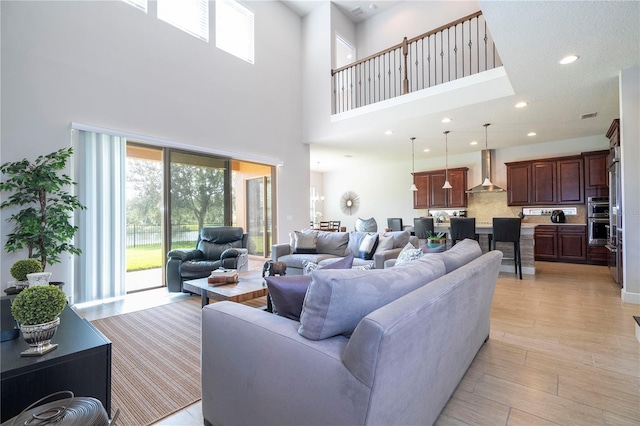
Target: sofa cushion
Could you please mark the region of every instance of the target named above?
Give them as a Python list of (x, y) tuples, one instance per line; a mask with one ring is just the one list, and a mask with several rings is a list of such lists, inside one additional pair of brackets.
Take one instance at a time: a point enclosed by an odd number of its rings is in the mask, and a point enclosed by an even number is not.
[(406, 246), (406, 244), (410, 242), (411, 235), (409, 231), (394, 231), (392, 232), (388, 232), (384, 233), (384, 236), (392, 237), (393, 241), (393, 248), (402, 248)]
[(319, 231), (317, 234), (317, 253), (330, 254), (341, 257), (347, 255), (347, 248), (349, 240), (349, 233), (343, 232), (333, 232)]
[(411, 262), (411, 267), (395, 268), (365, 271), (357, 270), (330, 270), (314, 272), (303, 305), (298, 333), (311, 340), (320, 340), (342, 334), (351, 334), (361, 319), (371, 312), (445, 274), (445, 267), (443, 261), (435, 256), (418, 262)]
[(294, 239), (293, 254), (312, 254), (317, 253), (317, 233), (307, 233), (295, 231)]
[(391, 236), (379, 235), (378, 244), (376, 248), (376, 252), (374, 253), (380, 253), (394, 248), (393, 243), (393, 239)]
[(423, 250), (415, 248), (412, 244), (408, 242), (401, 251), (398, 255), (395, 265), (397, 266), (402, 264), (419, 258), (423, 255)]
[(307, 289), (311, 281), (311, 276), (295, 275), (287, 275), (285, 276), (269, 276), (265, 277), (272, 303), (274, 312), (278, 315), (297, 321), (299, 320), (300, 314)]
[(474, 260), (482, 255), (482, 251), (478, 242), (472, 239), (466, 239), (457, 243), (450, 249), (441, 253), (431, 254), (427, 256), (437, 256), (441, 258), (445, 265), (447, 273), (449, 273), (458, 268)]
[(317, 263), (306, 261), (303, 262), (303, 275), (310, 275), (314, 271), (318, 269), (350, 269), (352, 266), (354, 258), (351, 254), (343, 258), (331, 259), (321, 265)]
[(378, 241), (378, 234), (369, 234), (364, 237), (359, 247), (359, 256), (361, 259), (370, 260), (372, 259), (377, 247)]

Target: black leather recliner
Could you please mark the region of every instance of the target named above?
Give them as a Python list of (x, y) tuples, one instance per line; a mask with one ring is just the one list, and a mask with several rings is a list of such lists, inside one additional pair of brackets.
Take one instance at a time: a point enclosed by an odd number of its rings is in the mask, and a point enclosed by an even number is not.
[(168, 253), (168, 260), (166, 272), (166, 283), (169, 292), (179, 292), (183, 291), (182, 281), (208, 277), (212, 271), (220, 268), (239, 269), (239, 262), (242, 258), (246, 262), (248, 252), (247, 248), (248, 236), (241, 227), (203, 227), (199, 234), (196, 249), (186, 250), (173, 250)]

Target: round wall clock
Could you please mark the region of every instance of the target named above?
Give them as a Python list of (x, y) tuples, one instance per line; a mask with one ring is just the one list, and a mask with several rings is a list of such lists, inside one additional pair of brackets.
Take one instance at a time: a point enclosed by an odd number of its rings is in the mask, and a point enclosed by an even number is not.
[(340, 203), (340, 207), (342, 212), (350, 216), (357, 212), (359, 205), (359, 197), (355, 192), (351, 191), (347, 191), (341, 196)]

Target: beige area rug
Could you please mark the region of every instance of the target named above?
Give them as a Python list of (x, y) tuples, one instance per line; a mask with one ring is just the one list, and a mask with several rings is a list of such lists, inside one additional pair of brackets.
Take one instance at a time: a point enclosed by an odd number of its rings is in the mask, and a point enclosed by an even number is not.
[[(186, 300), (144, 310), (97, 320), (92, 322), (112, 343), (112, 416), (120, 408), (119, 424), (130, 426), (150, 425), (196, 402), (201, 399), (200, 370), (200, 335), (201, 313), (199, 297), (191, 297)], [(266, 298), (259, 298), (245, 304), (256, 307), (266, 304)]]

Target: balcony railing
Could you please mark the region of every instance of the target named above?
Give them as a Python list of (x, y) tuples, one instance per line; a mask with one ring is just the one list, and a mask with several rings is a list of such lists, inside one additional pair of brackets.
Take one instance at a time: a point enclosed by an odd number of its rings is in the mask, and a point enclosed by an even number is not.
[(458, 79), (501, 66), (501, 62), (481, 11), (472, 14), (411, 39), (404, 38), (401, 43), (376, 54), (369, 56), (351, 64), (332, 71), (333, 83), (333, 113), (336, 114)]

